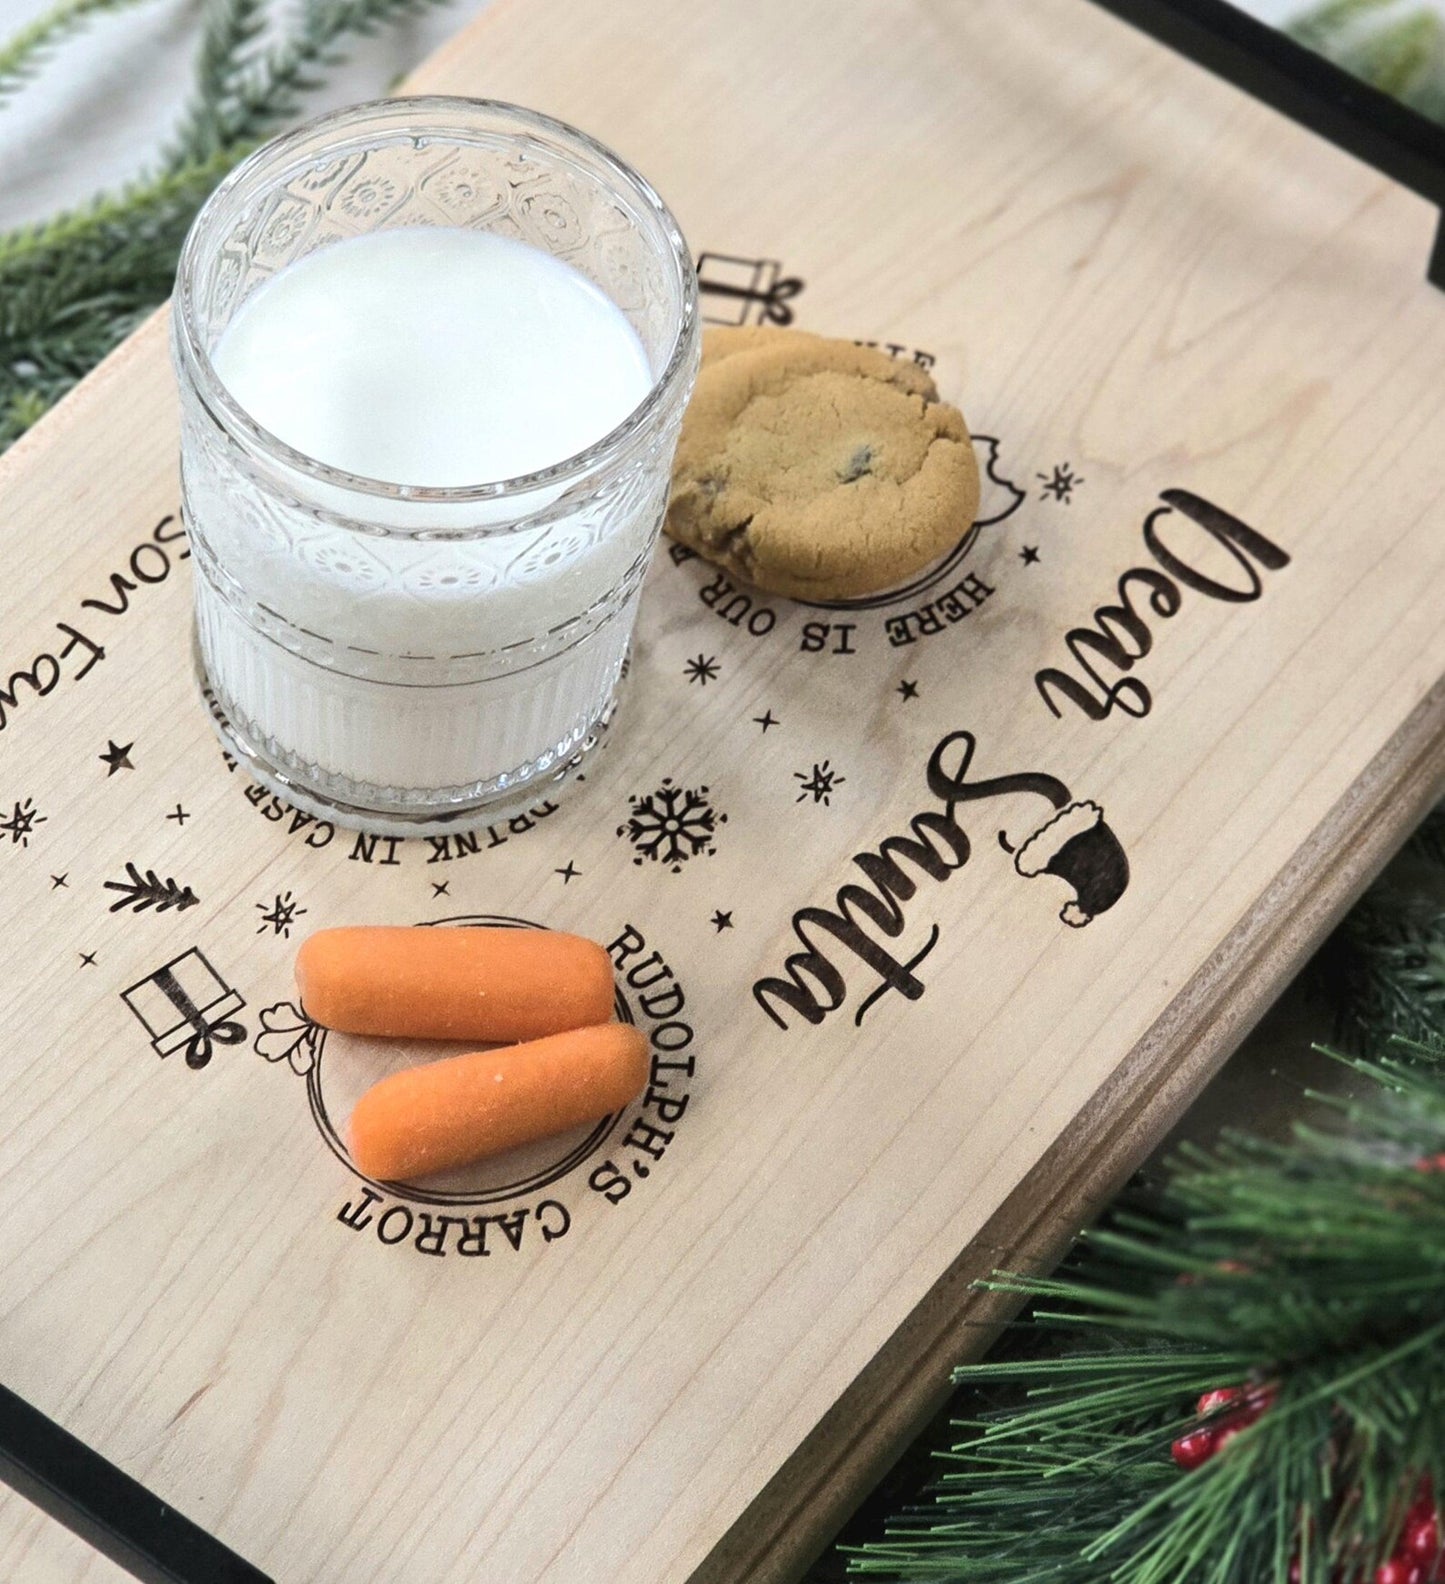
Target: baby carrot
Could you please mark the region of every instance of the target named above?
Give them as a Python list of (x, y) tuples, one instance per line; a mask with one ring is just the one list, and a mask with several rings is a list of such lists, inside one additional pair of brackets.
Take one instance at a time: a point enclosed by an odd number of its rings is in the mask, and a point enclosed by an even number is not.
[(397, 1072), (377, 1083), (361, 1097), (350, 1116), (350, 1152), (360, 1171), (376, 1181), (409, 1179), (468, 1163), (603, 1116), (626, 1105), (641, 1091), (649, 1072), (646, 1036), (629, 1024), (613, 1023), (571, 1031), (531, 1042), (451, 1058)]
[(607, 1021), (612, 1017), (614, 992), (611, 962), (603, 946), (580, 937), (546, 930), (497, 927), (368, 927), (323, 929), (306, 940), (296, 955), (296, 979), (306, 1013), (325, 1027), (356, 1034), (505, 1042), (533, 1039)]

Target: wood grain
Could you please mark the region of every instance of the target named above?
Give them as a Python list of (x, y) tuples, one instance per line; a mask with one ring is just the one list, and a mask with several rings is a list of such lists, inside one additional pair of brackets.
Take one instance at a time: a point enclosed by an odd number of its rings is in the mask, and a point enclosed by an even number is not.
[[(752, 596), (753, 633), (705, 566), (658, 554), (621, 719), (594, 771), (543, 815), (480, 837), (476, 850), (367, 843), (294, 819), (222, 762), (189, 677), (187, 571), (176, 534), (175, 412), (161, 318), (145, 327), (0, 464), (8, 567), (0, 599), (0, 677), (11, 677), (0, 754), (5, 1120), (0, 1132), (1, 1345), (7, 1382), (281, 1580), (778, 1580), (791, 1576), (1000, 1311), (968, 1289), (991, 1266), (1046, 1259), (1167, 1127), (1417, 817), (1445, 769), (1442, 299), (1417, 278), (1432, 223), (1427, 207), (1077, 1), (692, 5), (623, 0), (580, 16), (556, 0), (508, 0), (432, 61), (415, 87), (516, 99), (584, 125), (644, 169), (674, 205), (695, 250), (758, 262), (760, 281), (795, 278), (798, 323), (934, 355), (939, 382), (997, 448), (985, 524), (940, 583), (878, 609), (825, 613)], [(516, 915), (617, 940), (658, 948), (684, 991), (696, 1070), (666, 1143), (626, 1115), (598, 1151), (548, 1186), (454, 1212), (489, 1215), (487, 1255), (425, 1252), (443, 1209), (410, 1190), (369, 1201), (313, 1119), (386, 1061), (374, 1048), (328, 1039), (310, 1082), (260, 1021), (288, 1001), (295, 934), (320, 924)], [(947, 807), (925, 776), (941, 741), (966, 729), (977, 741), (967, 780), (1035, 771), (1098, 803), (1129, 859), (1128, 888), (1082, 929), (1060, 923), (1066, 879), (1018, 872), (1007, 853), (1053, 812), (1035, 791), (958, 802), (968, 861), (898, 897), (898, 933), (867, 932), (902, 962), (938, 931), (916, 1000), (892, 992), (854, 1022), (878, 975), (823, 931), (843, 1005), (779, 1029), (751, 991), (800, 949), (793, 915), (836, 906), (862, 855)], [(1069, 643), (1135, 566), (1161, 572), (1143, 533), (1152, 512), (1159, 535), (1194, 571), (1167, 615), (1132, 584), (1147, 634), (1093, 691), (1135, 682), (1098, 721), (1035, 684), (1049, 667), (1087, 680)], [(157, 1053), (122, 993), (195, 947), (243, 1000), (247, 1037), (197, 1070)], [(708, 854), (653, 864), (625, 833), (630, 811), (669, 778), (727, 815)], [(1187, 515), (1196, 497), (1279, 545), (1289, 564), (1234, 559)], [(109, 913), (128, 862), (194, 889), (195, 907)], [(47, 1548), (15, 1502), (0, 1505), (0, 1575), (19, 1578)], [(164, 550), (166, 575), (147, 585), (126, 572), (140, 543)], [(1259, 598), (1227, 601), (1197, 585), (1254, 579)], [(286, 896), (300, 909), (291, 939), (264, 918)], [(804, 785), (825, 762), (835, 778), (826, 804)]]

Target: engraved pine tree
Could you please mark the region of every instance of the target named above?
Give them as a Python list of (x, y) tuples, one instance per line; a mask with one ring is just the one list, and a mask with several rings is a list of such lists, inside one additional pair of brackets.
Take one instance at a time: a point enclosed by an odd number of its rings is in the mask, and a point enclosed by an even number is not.
[(181, 912), (198, 904), (200, 900), (189, 885), (181, 886), (171, 876), (162, 880), (153, 869), (141, 873), (135, 864), (127, 862), (125, 880), (104, 881), (104, 888), (121, 894), (109, 909), (112, 914), (127, 909), (138, 913), (152, 908), (159, 913), (174, 908)]
[(728, 816), (717, 812), (708, 799), (709, 787), (683, 788), (666, 778), (655, 792), (630, 799), (631, 816), (616, 832), (630, 839), (636, 851), (633, 862), (639, 865), (646, 861), (663, 863), (675, 874), (692, 857), (715, 854), (713, 838)]

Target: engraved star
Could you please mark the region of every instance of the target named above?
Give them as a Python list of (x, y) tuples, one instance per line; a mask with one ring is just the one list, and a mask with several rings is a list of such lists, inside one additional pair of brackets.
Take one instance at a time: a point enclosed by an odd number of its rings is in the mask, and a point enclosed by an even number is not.
[(83, 952), (79, 954), (81, 961), (81, 966), (92, 966), (96, 965), (96, 954)]
[(1038, 548), (1034, 546), (1024, 546), (1019, 553), (1019, 558), (1027, 565), (1037, 564), (1040, 560)]
[(166, 820), (174, 820), (179, 826), (183, 826), (186, 820), (191, 817), (188, 811), (185, 811), (180, 803), (177, 803), (174, 811), (166, 816)]
[(68, 888), (68, 870), (65, 874), (59, 875), (51, 875), (52, 885), (52, 889), (64, 888)]
[(562, 877), (565, 885), (573, 878), (580, 877), (581, 871), (577, 870), (573, 861), (569, 859), (565, 868), (554, 869), (554, 872)]
[(685, 664), (684, 673), (689, 682), (695, 682), (703, 686), (720, 675), (720, 668), (716, 657), (701, 655)]
[(108, 739), (108, 749), (98, 756), (108, 766), (107, 779), (122, 769), (135, 769), (129, 757), (134, 744), (117, 745), (113, 740)]
[(710, 918), (715, 927), (716, 931), (720, 933), (724, 930), (733, 928), (732, 913), (718, 910)]
[(449, 881), (443, 881), (441, 882), (431, 882), (435, 898), (449, 894)]
[(764, 734), (774, 725), (780, 724), (779, 720), (773, 716), (770, 708), (765, 711), (764, 716), (752, 718), (755, 723), (759, 724)]
[(919, 699), (919, 693), (917, 681), (900, 680), (900, 684), (895, 691), (898, 692), (903, 701), (909, 701)]

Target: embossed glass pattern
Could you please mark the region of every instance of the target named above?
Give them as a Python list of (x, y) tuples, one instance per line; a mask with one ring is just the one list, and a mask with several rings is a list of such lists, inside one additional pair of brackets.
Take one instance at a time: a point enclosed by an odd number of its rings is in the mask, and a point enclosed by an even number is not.
[[(696, 282), (689, 254), (673, 218), (647, 182), (577, 130), (513, 106), (450, 98), (415, 98), (366, 104), (324, 117), (256, 152), (216, 192), (199, 215), (181, 259), (171, 333), (181, 395), (183, 506), (194, 553), (197, 660), (218, 729), (259, 778), (299, 805), (377, 830), (417, 832), (493, 817), (498, 804), (530, 800), (580, 761), (608, 717), (666, 500), (672, 454), (698, 358)], [(357, 477), (297, 452), (253, 421), (219, 381), (210, 357), (232, 317), (261, 284), (293, 261), (345, 238), (384, 227), (469, 226), (525, 241), (569, 262), (608, 295), (638, 332), (652, 369), (652, 390), (626, 421), (590, 449), (527, 477), (463, 488), (403, 487)]]

